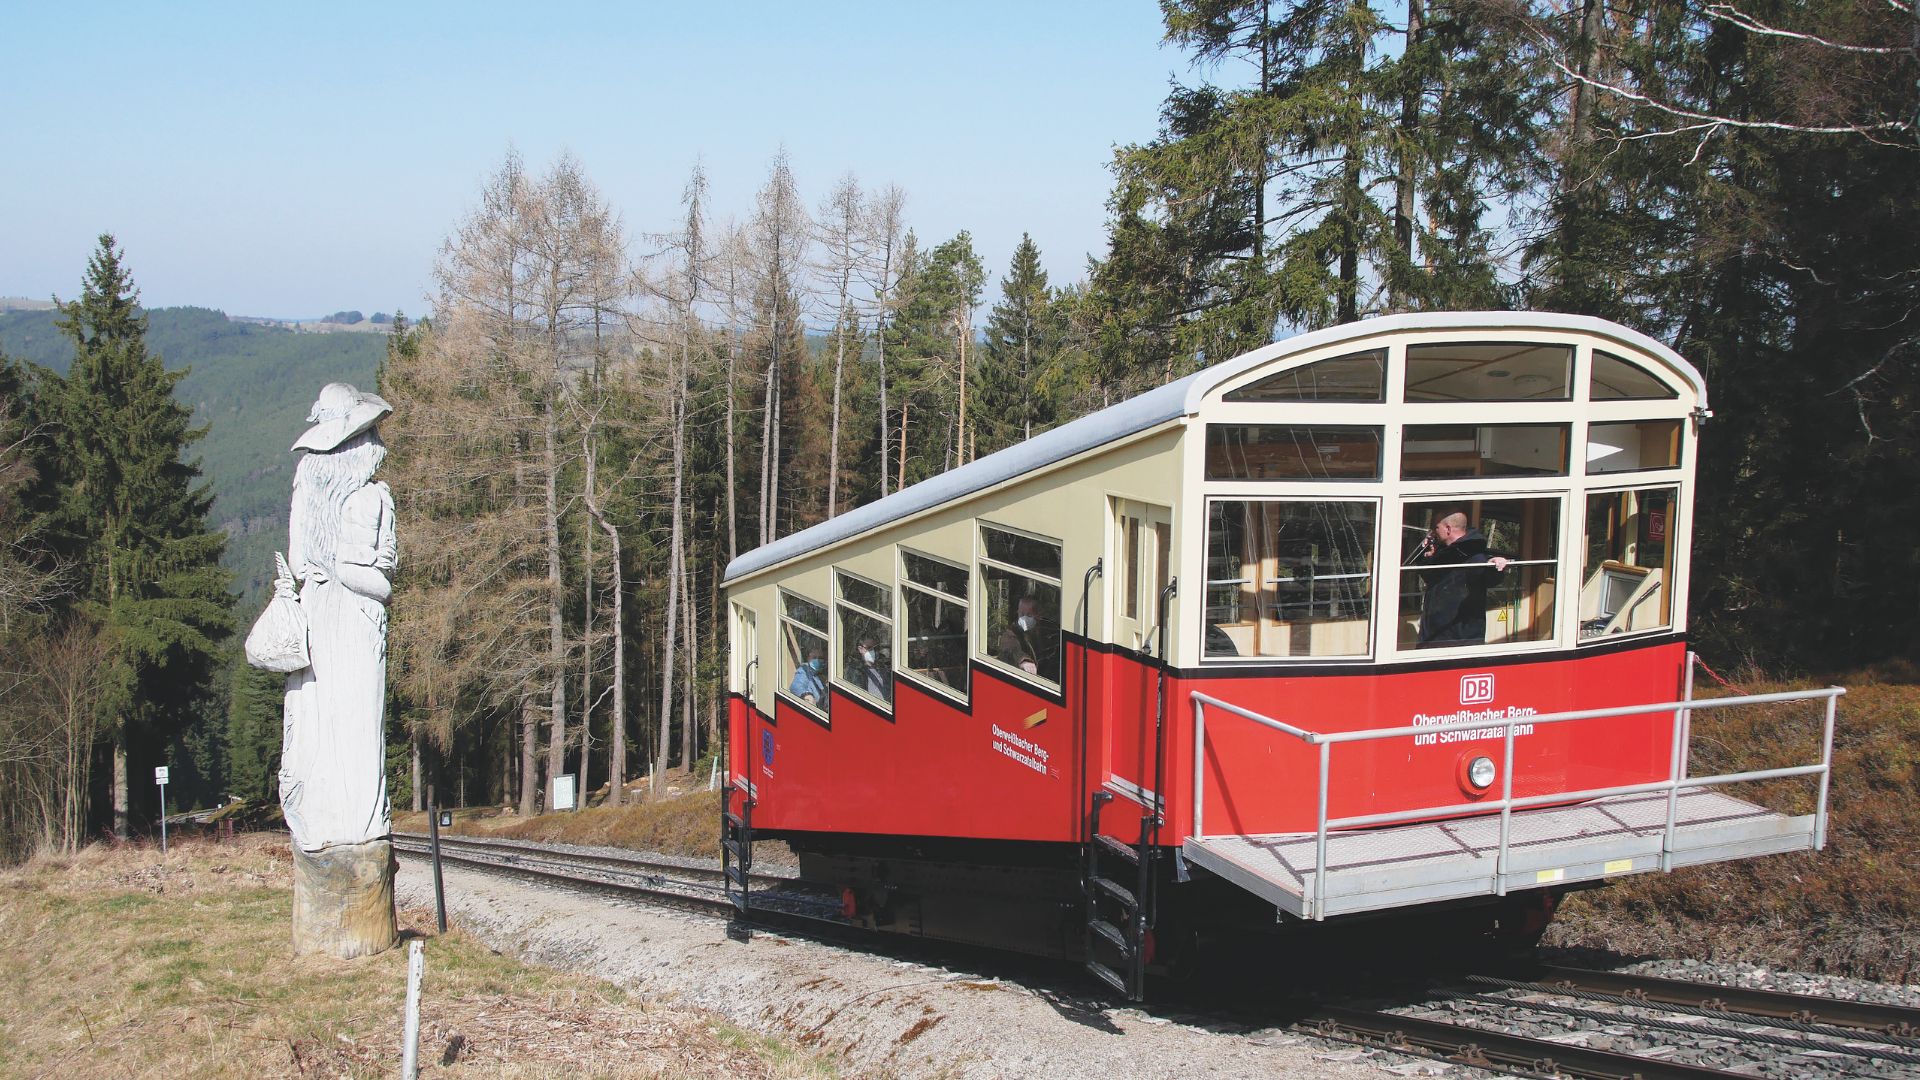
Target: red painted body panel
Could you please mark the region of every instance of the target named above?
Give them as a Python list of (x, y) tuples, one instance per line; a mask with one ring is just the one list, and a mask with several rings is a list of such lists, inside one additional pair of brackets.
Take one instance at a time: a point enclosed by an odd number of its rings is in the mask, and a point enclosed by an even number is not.
[[(1065, 704), (1010, 676), (975, 665), (970, 709), (901, 677), (892, 718), (849, 695), (833, 693), (829, 725), (782, 698), (772, 723), (737, 696), (730, 701), (730, 759), (736, 777), (752, 766), (755, 829), (1076, 842), (1089, 793), (1115, 776), (1150, 788), (1157, 671), (1131, 654), (1084, 650), (1069, 642)], [(1331, 732), (1424, 723), (1469, 710), (1524, 715), (1670, 701), (1680, 696), (1685, 647), (1667, 638), (1638, 647), (1412, 670), (1290, 674), (1283, 668), (1227, 675), (1185, 673), (1167, 680), (1166, 822), (1161, 842), (1176, 845), (1187, 835), (1192, 819), (1193, 690), (1305, 728)], [(1208, 710), (1204, 823), (1207, 834), (1311, 831), (1315, 823), (1317, 749), (1218, 710)], [(1532, 795), (1658, 780), (1667, 776), (1673, 715), (1656, 713), (1546, 725), (1515, 736), (1515, 794)], [(1461, 759), (1483, 754), (1500, 761), (1498, 731), (1482, 739), (1400, 739), (1332, 747), (1330, 817), (1408, 810), (1471, 801), (1458, 782)], [(1088, 670), (1089, 766), (1081, 777), (1077, 754), (1082, 661)], [(1110, 811), (1107, 831), (1130, 839), (1137, 810), (1121, 800)]]

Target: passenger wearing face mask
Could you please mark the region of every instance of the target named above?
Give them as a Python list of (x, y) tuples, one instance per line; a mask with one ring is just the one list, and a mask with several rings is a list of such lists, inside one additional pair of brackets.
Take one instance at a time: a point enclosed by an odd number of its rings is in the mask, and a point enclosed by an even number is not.
[(1028, 594), (1018, 600), (1014, 618), (1000, 633), (996, 650), (998, 659), (1023, 671), (1051, 680), (1058, 680), (1057, 653), (1058, 630), (1040, 620), (1036, 598)]
[(891, 701), (892, 676), (872, 637), (861, 637), (853, 653), (849, 656), (844, 677), (847, 681), (856, 685), (871, 695), (884, 701)]
[(789, 693), (819, 707), (825, 707), (827, 697), (825, 685), (826, 662), (823, 653), (816, 649), (809, 652), (809, 659), (796, 670), (789, 688)]

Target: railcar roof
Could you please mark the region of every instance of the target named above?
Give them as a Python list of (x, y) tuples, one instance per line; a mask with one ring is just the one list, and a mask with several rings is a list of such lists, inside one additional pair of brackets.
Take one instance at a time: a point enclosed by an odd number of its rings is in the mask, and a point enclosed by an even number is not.
[(1575, 332), (1613, 338), (1664, 360), (1694, 388), (1700, 408), (1706, 408), (1706, 385), (1697, 370), (1665, 344), (1638, 332), (1598, 318), (1553, 313), (1499, 311), (1403, 314), (1379, 317), (1296, 335), (1210, 367), (1048, 431), (1023, 442), (921, 482), (809, 528), (738, 556), (725, 568), (725, 584), (918, 513), (1017, 478), (1180, 417), (1195, 415), (1207, 392), (1249, 370), (1285, 357), (1357, 339), (1400, 331), (1477, 329)]

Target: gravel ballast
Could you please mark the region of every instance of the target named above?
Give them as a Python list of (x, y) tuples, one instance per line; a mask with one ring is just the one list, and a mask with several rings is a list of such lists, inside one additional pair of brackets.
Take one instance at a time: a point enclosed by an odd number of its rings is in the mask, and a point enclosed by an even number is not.
[[(1173, 1019), (1111, 1006), (1095, 997), (1032, 989), (978, 972), (955, 971), (758, 931), (745, 943), (729, 940), (721, 920), (532, 885), (452, 866), (444, 869), (450, 922), (522, 959), (601, 977), (651, 997), (695, 1004), (755, 1031), (843, 1052), (857, 1075), (975, 1078), (1045, 1076), (1062, 1080), (1116, 1080), (1129, 1077), (1219, 1077), (1280, 1076), (1330, 1080), (1408, 1076), (1488, 1075), (1304, 1037), (1285, 1031), (1222, 1026), (1212, 1021)], [(396, 900), (405, 907), (432, 907), (432, 871), (423, 859), (403, 859), (396, 883)]]

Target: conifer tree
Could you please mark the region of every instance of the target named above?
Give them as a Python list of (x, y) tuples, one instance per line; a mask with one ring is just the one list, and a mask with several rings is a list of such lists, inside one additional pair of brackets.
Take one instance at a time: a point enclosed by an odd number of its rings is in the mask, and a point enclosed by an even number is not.
[(1166, 40), (1191, 50), (1200, 66), (1243, 60), (1254, 75), (1244, 84), (1180, 86), (1166, 100), (1158, 139), (1117, 151), (1109, 253), (1091, 283), (1114, 321), (1101, 343), (1108, 365), (1128, 375), (1162, 357), (1161, 380), (1265, 344), (1282, 324), (1320, 326), (1380, 312), (1502, 304), (1489, 226), (1480, 219), (1488, 199), (1517, 190), (1528, 175), (1515, 165), (1536, 147), (1529, 137), (1535, 118), (1502, 27), (1470, 3), (1409, 3), (1406, 24), (1395, 26), (1365, 0), (1284, 4), (1266, 0), (1166, 0)]
[[(173, 388), (186, 372), (170, 370), (145, 347), (146, 318), (138, 309), (138, 294), (111, 235), (101, 235), (78, 300), (60, 305), (59, 327), (75, 347), (75, 360), (65, 379), (46, 373), (44, 399), (58, 449), (47, 537), (72, 570), (76, 592), (87, 613), (105, 627), (114, 649), (103, 671), (102, 727), (111, 741), (113, 826), (117, 836), (128, 833), (132, 763), (147, 764), (166, 740), (188, 722), (209, 691), (221, 641), (231, 633), (229, 575), (217, 564), (226, 542), (207, 522), (212, 496), (196, 465), (183, 456), (206, 430), (192, 426), (190, 409), (173, 399)], [(144, 798), (152, 785), (137, 786)]]
[(1032, 437), (1054, 424), (1058, 375), (1056, 363), (1060, 334), (1046, 271), (1040, 267), (1040, 253), (1029, 235), (1023, 234), (1002, 284), (1002, 298), (989, 315), (983, 361), (975, 370), (974, 381), (979, 453), (986, 454)]

